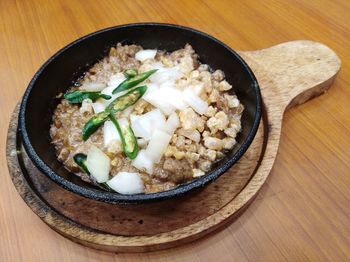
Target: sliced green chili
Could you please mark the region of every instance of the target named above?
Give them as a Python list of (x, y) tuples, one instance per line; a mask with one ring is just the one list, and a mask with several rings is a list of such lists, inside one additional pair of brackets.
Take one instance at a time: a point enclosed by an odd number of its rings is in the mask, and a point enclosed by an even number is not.
[(108, 119), (109, 113), (109, 112), (104, 111), (97, 114), (91, 118), (90, 119), (84, 126), (82, 132), (82, 137), (85, 142), (94, 132), (96, 132), (99, 127)]
[(86, 155), (82, 153), (77, 153), (79, 154), (74, 155), (73, 160), (74, 158), (75, 163), (86, 173), (90, 175), (90, 173), (86, 165), (87, 155)]
[(138, 73), (139, 72), (135, 69), (128, 69), (126, 70), (125, 70), (124, 74), (126, 78), (128, 78), (135, 77)]
[[(90, 173), (86, 165), (87, 155), (86, 155), (82, 153), (77, 153), (79, 154), (74, 155), (73, 160), (74, 158), (75, 163), (86, 173), (89, 175), (90, 175)], [(97, 185), (103, 189), (107, 191), (114, 192), (116, 192), (111, 188), (110, 188), (106, 182), (100, 183), (98, 183), (96, 182)], [(90, 178), (91, 180), (91, 177)]]
[(85, 142), (108, 118), (110, 114), (125, 110), (128, 107), (136, 103), (142, 96), (147, 90), (147, 86), (140, 86), (130, 91), (124, 95), (117, 98), (108, 105), (105, 111), (99, 113), (92, 117), (84, 126), (82, 133), (82, 137)]
[(124, 154), (131, 159), (137, 158), (136, 157), (139, 151), (137, 140), (130, 125), (122, 126), (120, 125), (118, 121), (115, 117), (113, 113), (112, 112), (109, 116), (110, 120), (113, 122), (116, 127), (121, 138)]
[(115, 94), (122, 91), (127, 90), (133, 87), (147, 79), (149, 77), (157, 71), (159, 69), (154, 69), (144, 73), (136, 75), (133, 77), (128, 78), (115, 88), (112, 93)]
[(147, 86), (140, 86), (130, 91), (124, 95), (117, 98), (113, 101), (107, 106), (105, 111), (112, 112), (116, 113), (117, 112), (125, 110), (128, 107), (136, 103), (143, 95), (146, 91), (147, 90)]
[(77, 91), (70, 92), (65, 94), (64, 97), (66, 99), (71, 103), (83, 103), (81, 102), (85, 99), (91, 99), (93, 102), (100, 98), (106, 99), (107, 100), (111, 99), (111, 96), (104, 94), (103, 94), (99, 91), (95, 92), (91, 92), (85, 91), (75, 90)]

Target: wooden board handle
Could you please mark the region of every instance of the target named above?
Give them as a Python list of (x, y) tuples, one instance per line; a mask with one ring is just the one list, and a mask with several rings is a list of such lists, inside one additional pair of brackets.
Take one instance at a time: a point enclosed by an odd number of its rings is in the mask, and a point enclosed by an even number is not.
[(259, 165), (255, 173), (260, 174), (252, 178), (248, 184), (235, 199), (241, 207), (246, 203), (248, 199), (252, 199), (258, 190), (267, 178), (271, 170), (277, 154), (280, 138), (284, 110), (293, 105), (303, 103), (309, 99), (319, 95), (328, 90), (334, 80), (337, 73), (339, 71), (341, 62), (337, 55), (328, 47), (320, 43), (304, 40), (290, 42), (284, 43), (269, 48), (255, 51), (248, 51), (240, 52), (240, 54), (250, 66), (257, 78), (260, 86), (264, 105), (264, 119), (267, 123), (266, 138), (266, 147)]
[[(251, 67), (256, 75), (262, 89), (269, 88), (276, 96), (268, 99), (264, 98), (264, 103), (273, 103), (273, 107), (277, 107), (281, 109), (282, 114), (286, 108), (294, 105), (303, 103), (309, 99), (325, 92), (330, 86), (340, 68), (340, 60), (334, 51), (321, 43), (304, 40), (300, 40), (279, 44), (270, 48), (254, 51), (244, 51), (239, 53)], [(260, 70), (253, 70), (258, 67)]]

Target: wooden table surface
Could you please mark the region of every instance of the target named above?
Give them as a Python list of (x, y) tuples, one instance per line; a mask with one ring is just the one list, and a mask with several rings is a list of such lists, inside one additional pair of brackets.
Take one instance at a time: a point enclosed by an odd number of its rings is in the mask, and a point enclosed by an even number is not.
[[(350, 85), (350, 0), (333, 0), (245, 1), (173, 1), (169, 0), (149, 1), (96, 1), (0, 0), (0, 114), (1, 120), (0, 139), (0, 176), (0, 261), (164, 261), (346, 261), (350, 261)], [(191, 244), (163, 251), (143, 254), (111, 254), (90, 249), (71, 242), (50, 229), (29, 209), (16, 192), (8, 174), (5, 153), (5, 143), (7, 128), (11, 113), (36, 70), (55, 52), (77, 38), (94, 31), (114, 25), (147, 21), (173, 23), (193, 27), (213, 35), (237, 50), (253, 50), (268, 47), (282, 42), (299, 39), (308, 39), (324, 43), (336, 51), (342, 61), (342, 68), (332, 88), (328, 93), (305, 104), (289, 110), (285, 115), (279, 153), (270, 177), (249, 209), (237, 220), (226, 228)]]

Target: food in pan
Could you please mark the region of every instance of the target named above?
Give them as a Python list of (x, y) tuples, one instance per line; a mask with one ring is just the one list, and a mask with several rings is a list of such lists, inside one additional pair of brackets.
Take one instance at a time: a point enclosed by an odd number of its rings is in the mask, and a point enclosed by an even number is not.
[(111, 48), (108, 55), (89, 69), (83, 77), (64, 94), (53, 115), (50, 133), (58, 158), (68, 170), (76, 174), (86, 181), (91, 182), (105, 190), (125, 194), (151, 193), (169, 190), (181, 184), (205, 175), (211, 168), (213, 164), (223, 158), (226, 152), (234, 147), (236, 142), (235, 138), (241, 129), (241, 117), (244, 107), (232, 90), (232, 85), (226, 81), (224, 73), (219, 69), (214, 71), (207, 65), (199, 62), (198, 56), (188, 43), (184, 48), (172, 52), (144, 49), (137, 45), (123, 45), (119, 43)]

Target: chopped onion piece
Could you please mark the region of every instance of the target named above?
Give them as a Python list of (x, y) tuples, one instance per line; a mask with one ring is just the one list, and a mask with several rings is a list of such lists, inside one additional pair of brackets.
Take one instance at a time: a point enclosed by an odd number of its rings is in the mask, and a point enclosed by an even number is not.
[(108, 85), (110, 86), (108, 86), (100, 92), (103, 94), (109, 95), (111, 96), (113, 95), (112, 92), (115, 88), (117, 86)]
[(145, 138), (143, 139), (149, 140), (150, 137), (152, 133), (151, 134), (151, 130), (148, 121), (142, 121), (135, 120), (137, 121), (131, 121), (131, 127), (133, 131), (135, 136), (141, 138)]
[(96, 91), (100, 91), (106, 88), (106, 84), (102, 83), (94, 82), (87, 82), (82, 85), (80, 89), (87, 91), (92, 91), (90, 92)]
[(183, 91), (183, 97), (187, 104), (189, 104), (197, 113), (202, 115), (203, 114), (205, 113), (208, 107), (208, 103), (195, 94), (194, 90), (188, 88)]
[(103, 132), (104, 146), (107, 147), (108, 147), (111, 142), (116, 140), (120, 141), (121, 140), (119, 134), (118, 130), (117, 129), (114, 124), (110, 121), (106, 121), (104, 124), (103, 128)]
[[(153, 134), (154, 130), (165, 125), (166, 119), (165, 121), (165, 117), (159, 109), (155, 109), (145, 114), (139, 116), (135, 119), (131, 121), (131, 126), (133, 130), (136, 137), (140, 137), (149, 140)], [(135, 118), (134, 115), (133, 118)]]
[(86, 165), (91, 175), (95, 178), (98, 183), (100, 183), (108, 181), (109, 177), (110, 167), (110, 160), (108, 156), (102, 151), (98, 148), (95, 146), (91, 146), (88, 152), (87, 156)]
[(104, 99), (99, 99), (94, 103), (92, 103), (92, 106), (95, 114), (99, 113), (105, 110), (105, 107), (104, 102), (100, 101)]
[(175, 110), (175, 107), (173, 105), (166, 101), (167, 100), (163, 97), (161, 97), (167, 95), (165, 94), (158, 89), (150, 93), (146, 93), (143, 97), (144, 100), (156, 107), (160, 109), (164, 114), (169, 115)]
[(183, 75), (180, 70), (176, 67), (164, 68), (165, 67), (161, 68), (151, 76), (150, 77), (151, 82), (159, 84), (171, 82), (174, 82), (182, 77)]
[(129, 118), (131, 123), (137, 120), (140, 116), (139, 115), (131, 114), (130, 113)]
[(84, 99), (81, 104), (81, 106), (79, 110), (81, 113), (85, 113), (86, 112), (91, 113), (93, 110), (92, 104), (93, 104), (91, 99), (87, 99), (89, 98), (85, 99)]
[(147, 50), (143, 50), (139, 51), (135, 54), (135, 58), (140, 61), (144, 61), (148, 59), (152, 59), (156, 56), (157, 50), (145, 49)]
[(139, 174), (137, 173), (123, 172), (119, 172), (119, 173), (112, 178), (112, 179), (107, 182), (108, 186), (117, 192), (121, 194), (130, 194), (128, 195), (143, 193), (145, 188), (144, 189), (144, 184)]
[(187, 105), (188, 104), (184, 101), (182, 92), (171, 84), (167, 83), (168, 84), (163, 84), (159, 90), (160, 94), (160, 97), (165, 100), (164, 101), (169, 103), (175, 107), (177, 109), (182, 110), (189, 106)]
[(109, 86), (113, 87), (112, 92), (114, 88), (115, 88), (126, 79), (126, 78), (123, 73), (118, 73), (116, 74), (111, 76), (109, 80), (108, 85)]
[(196, 95), (200, 95), (202, 92), (204, 88), (204, 84), (202, 83), (198, 84), (197, 84), (191, 87), (194, 91)]
[(154, 165), (153, 167), (154, 163), (145, 153), (145, 150), (140, 150), (136, 158), (131, 162), (132, 165), (141, 171), (151, 174), (153, 173)]
[(161, 86), (158, 90), (153, 91), (152, 93), (147, 94), (142, 98), (146, 101), (150, 103), (156, 107), (162, 110), (166, 115), (170, 115), (175, 109), (179, 109), (182, 110), (189, 106), (184, 102), (182, 93), (180, 90), (169, 84), (166, 84)]
[(159, 89), (159, 85), (154, 83), (149, 83), (147, 84), (147, 88), (146, 92), (143, 97), (149, 94), (150, 94), (155, 91)]
[(160, 69), (164, 69), (164, 66), (162, 62), (161, 61), (157, 61), (159, 62), (156, 62), (151, 65), (152, 67), (152, 68), (160, 70)]
[(146, 149), (145, 154), (152, 160), (156, 163), (158, 163), (165, 152), (171, 139), (171, 135), (161, 130), (155, 130)]
[(172, 136), (177, 128), (180, 126), (180, 121), (178, 116), (176, 112), (173, 112), (168, 118), (165, 125), (163, 129), (165, 131), (170, 135)]

